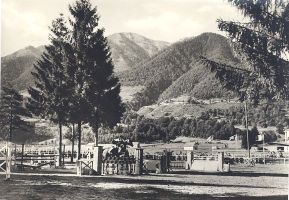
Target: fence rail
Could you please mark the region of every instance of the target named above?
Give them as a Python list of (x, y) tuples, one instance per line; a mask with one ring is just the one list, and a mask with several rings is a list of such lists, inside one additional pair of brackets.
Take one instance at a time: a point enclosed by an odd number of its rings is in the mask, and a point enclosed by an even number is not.
[[(250, 159), (254, 161), (254, 163), (261, 164), (288, 164), (289, 162), (289, 158), (279, 158), (261, 157), (251, 157)], [(237, 157), (233, 156), (235, 157), (225, 157), (225, 160), (229, 163), (234, 164), (245, 163), (246, 159), (249, 159), (246, 157)]]

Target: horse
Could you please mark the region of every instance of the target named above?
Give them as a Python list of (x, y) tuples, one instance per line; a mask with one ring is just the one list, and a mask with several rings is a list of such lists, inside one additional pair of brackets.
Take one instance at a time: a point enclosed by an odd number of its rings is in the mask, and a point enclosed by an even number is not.
[(104, 149), (102, 154), (104, 159), (106, 159), (110, 156), (115, 157), (113, 156), (118, 156), (118, 148), (116, 147), (110, 147), (112, 148)]
[(103, 151), (103, 158), (105, 159), (110, 156), (115, 157), (122, 157), (120, 156), (128, 157), (129, 155), (128, 151), (127, 150), (127, 146), (133, 146), (133, 144), (131, 140), (129, 139), (123, 140), (125, 139), (117, 138), (119, 139), (114, 139), (112, 142), (115, 146), (112, 147)]

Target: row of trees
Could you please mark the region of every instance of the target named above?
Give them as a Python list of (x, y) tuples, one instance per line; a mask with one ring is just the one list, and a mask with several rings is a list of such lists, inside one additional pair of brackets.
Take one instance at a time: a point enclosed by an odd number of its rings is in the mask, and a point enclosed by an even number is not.
[[(243, 148), (247, 148), (247, 135), (245, 130), (241, 130), (236, 128), (231, 124), (227, 122), (223, 121), (218, 122), (217, 120), (211, 119), (204, 119), (200, 118), (192, 119), (188, 119), (184, 118), (180, 119), (170, 118), (166, 117), (157, 119), (148, 119), (142, 116), (139, 116), (135, 113), (131, 113), (128, 115), (126, 114), (123, 121), (126, 123), (115, 127), (109, 130), (107, 129), (102, 129), (100, 138), (101, 142), (106, 143), (110, 143), (114, 138), (119, 137), (129, 138), (136, 141), (147, 143), (159, 141), (167, 142), (176, 138), (180, 136), (195, 137), (200, 138), (207, 138), (212, 136), (216, 139), (224, 140), (228, 140), (231, 136), (236, 135), (241, 138), (241, 144)], [(250, 131), (249, 129), (248, 138), (250, 147), (256, 144), (264, 142), (262, 141), (258, 141), (258, 136), (260, 133), (255, 125)], [(272, 142), (277, 140), (277, 134), (273, 131), (263, 131), (264, 137), (265, 142)]]
[[(285, 103), (279, 102), (271, 103), (259, 104), (258, 106), (254, 106), (248, 105), (248, 124), (252, 126), (256, 125), (265, 128), (268, 126), (278, 126), (282, 125), (284, 127), (288, 126), (289, 122), (286, 116), (286, 112), (284, 111), (286, 107)], [(216, 109), (210, 109), (201, 116), (204, 118), (215, 118), (222, 117), (235, 125), (245, 125), (245, 111), (243, 107), (238, 105), (239, 106), (233, 106), (226, 109), (214, 108)]]
[(62, 126), (72, 124), (73, 133), (77, 124), (78, 140), (78, 152), (80, 152), (81, 144), (81, 128), (82, 124), (87, 123), (91, 126), (95, 135), (95, 145), (98, 145), (98, 129), (102, 126), (107, 126), (111, 127), (117, 123), (122, 115), (124, 108), (119, 95), (120, 89), (118, 78), (114, 76), (113, 71), (114, 66), (110, 57), (110, 51), (105, 37), (103, 36), (104, 30), (98, 27), (99, 17), (96, 12), (96, 8), (92, 6), (89, 0), (78, 0), (74, 4), (69, 6), (70, 17), (68, 21), (62, 15), (53, 21), (50, 29), (51, 33), (49, 36), (50, 44), (45, 47), (46, 50), (36, 64), (34, 65), (35, 69), (32, 73), (35, 80), (35, 86), (28, 89), (30, 96), (27, 107), (33, 114), (52, 121), (58, 124), (59, 130), (59, 153), (61, 156), (62, 134)]
[(241, 134), (242, 131), (237, 129), (231, 124), (224, 121), (220, 122), (214, 119), (204, 119), (200, 118), (190, 119), (184, 118), (178, 119), (171, 117), (166, 117), (155, 119), (150, 119), (140, 116), (135, 113), (131, 112), (125, 114), (122, 121), (124, 123), (120, 125), (111, 130), (107, 130), (102, 132), (102, 142), (109, 142), (115, 136), (123, 135), (124, 137), (129, 138), (135, 141), (144, 142), (149, 143), (147, 142), (161, 141), (165, 142), (174, 139), (179, 136), (206, 138), (213, 135), (217, 139), (224, 139), (226, 140), (230, 138), (230, 136), (237, 134)]

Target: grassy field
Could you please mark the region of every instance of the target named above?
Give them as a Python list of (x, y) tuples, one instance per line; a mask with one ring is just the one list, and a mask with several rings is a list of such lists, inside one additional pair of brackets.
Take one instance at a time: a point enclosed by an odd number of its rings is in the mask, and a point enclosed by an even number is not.
[(142, 88), (143, 90), (143, 86), (122, 86), (121, 89), (120, 95), (123, 101), (128, 102), (126, 101), (131, 101), (133, 99), (133, 95), (136, 93), (141, 91)]
[(4, 180), (4, 175), (0, 175), (0, 199), (26, 200), (35, 199), (126, 199), (210, 199), (233, 199), (237, 200), (252, 199), (273, 199), (287, 199), (288, 191), (288, 167), (283, 165), (258, 165), (253, 168), (243, 168), (237, 167), (233, 168), (233, 172), (228, 174), (208, 173), (181, 171), (177, 171), (172, 174), (153, 174), (142, 176), (87, 176), (77, 177), (72, 174), (60, 175), (62, 174), (40, 174), (45, 172), (41, 171), (31, 174), (27, 173), (21, 174), (12, 174), (12, 178), (9, 182)]

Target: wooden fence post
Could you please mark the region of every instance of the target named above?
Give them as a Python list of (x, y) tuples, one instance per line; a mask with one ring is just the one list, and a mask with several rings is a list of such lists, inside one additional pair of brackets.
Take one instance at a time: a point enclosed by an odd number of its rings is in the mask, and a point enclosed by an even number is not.
[(81, 176), (82, 174), (82, 165), (80, 160), (77, 160), (76, 163), (77, 172), (77, 176)]
[(194, 152), (194, 147), (184, 147), (184, 149), (187, 153), (187, 159), (185, 169), (189, 170), (192, 169), (192, 162), (194, 159), (194, 155), (193, 150)]
[(101, 146), (94, 146), (93, 153), (93, 170), (99, 175), (101, 175), (102, 171), (102, 155), (103, 147)]
[(6, 144), (6, 180), (10, 180), (11, 168), (11, 150), (10, 146), (11, 148), (11, 144), (12, 143), (8, 142)]
[(218, 163), (217, 170), (222, 172), (223, 170), (224, 165), (223, 167), (224, 161), (224, 152), (220, 152), (219, 151), (218, 156), (217, 160), (218, 158)]
[(135, 168), (135, 173), (133, 174), (140, 175), (141, 175), (143, 170), (143, 149), (139, 148), (137, 148), (135, 152), (135, 157), (136, 161)]

